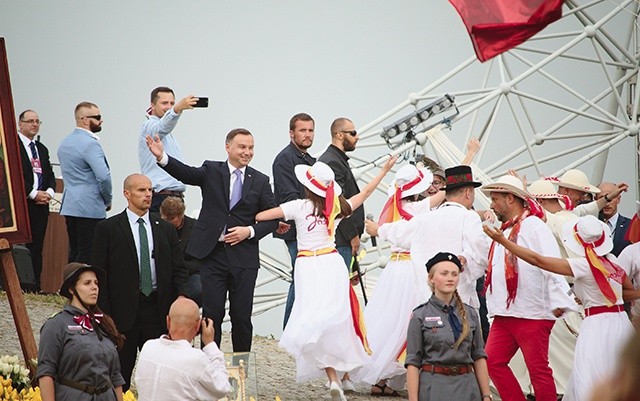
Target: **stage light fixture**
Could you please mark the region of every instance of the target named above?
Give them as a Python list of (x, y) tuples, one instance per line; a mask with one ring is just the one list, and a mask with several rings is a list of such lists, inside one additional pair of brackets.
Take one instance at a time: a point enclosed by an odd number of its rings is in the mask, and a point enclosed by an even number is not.
[[(389, 143), (389, 140), (401, 134), (405, 134), (403, 141), (404, 143), (414, 137), (414, 128), (436, 115), (444, 112), (452, 108), (456, 108), (456, 114), (458, 111), (455, 105), (454, 96), (446, 94), (444, 96), (421, 108), (388, 126), (383, 128), (381, 135), (383, 139)], [(443, 119), (445, 122), (448, 118)], [(405, 135), (408, 133), (412, 133), (409, 135)]]

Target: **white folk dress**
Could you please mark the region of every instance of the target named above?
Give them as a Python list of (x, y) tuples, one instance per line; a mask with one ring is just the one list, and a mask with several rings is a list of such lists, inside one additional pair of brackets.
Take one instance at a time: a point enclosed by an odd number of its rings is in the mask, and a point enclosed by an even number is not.
[[(407, 331), (412, 310), (429, 299), (431, 292), (427, 284), (426, 269), (415, 264), (408, 258), (409, 250), (395, 246), (391, 246), (392, 255), (390, 260), (378, 278), (375, 289), (368, 304), (364, 310), (368, 341), (373, 353), (371, 358), (367, 364), (352, 375), (354, 380), (372, 385), (383, 379), (390, 379), (387, 384), (397, 390), (403, 389), (406, 381), (406, 369), (403, 362), (398, 362), (398, 356), (404, 349), (406, 345)], [(403, 208), (410, 214), (414, 216), (430, 212), (430, 198), (417, 202), (409, 202), (403, 201)], [(402, 254), (408, 256), (396, 256)]]
[[(361, 341), (355, 331), (351, 313), (349, 290), (350, 283), (347, 269), (339, 252), (314, 256), (296, 257), (294, 276), (296, 297), (288, 323), (282, 335), (279, 345), (290, 353), (296, 360), (298, 382), (314, 379), (325, 375), (324, 368), (331, 367), (340, 372), (349, 372), (364, 365), (368, 356)], [(316, 251), (336, 247), (333, 239), (329, 237), (325, 218), (314, 215), (313, 204), (307, 199), (287, 202), (281, 205), (285, 220), (295, 220), (298, 246), (299, 251)], [(334, 227), (338, 226), (340, 220), (336, 219)]]
[[(595, 385), (610, 377), (614, 373), (619, 353), (633, 333), (633, 327), (626, 314), (623, 310), (622, 312), (603, 313), (586, 317), (582, 323), (576, 347), (572, 373), (563, 400), (568, 401), (577, 401), (588, 400)], [(586, 259), (582, 258), (567, 259), (575, 276), (574, 291), (577, 297), (582, 300), (585, 309), (592, 307), (605, 305), (605, 299), (598, 287)], [(616, 305), (622, 305), (622, 286), (614, 281), (609, 281), (614, 289), (620, 296), (616, 301)], [(609, 254), (607, 257), (617, 264), (616, 258)]]

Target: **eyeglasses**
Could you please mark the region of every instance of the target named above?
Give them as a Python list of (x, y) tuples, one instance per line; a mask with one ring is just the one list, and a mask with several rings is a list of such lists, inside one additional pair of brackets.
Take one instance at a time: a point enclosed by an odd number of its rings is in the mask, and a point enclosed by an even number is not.
[(445, 183), (443, 181), (437, 180), (433, 180), (432, 183), (433, 186), (436, 187), (440, 187), (444, 186)]
[(19, 120), (22, 122), (28, 124), (32, 124), (41, 125), (43, 122), (41, 120), (37, 119), (31, 119), (29, 120)]
[(102, 118), (101, 115), (92, 115), (90, 116), (85, 116), (82, 118), (87, 118), (94, 119), (99, 121), (103, 119)]
[(348, 134), (353, 137), (357, 136), (357, 131), (355, 130), (352, 130), (348, 131), (340, 131), (340, 132)]

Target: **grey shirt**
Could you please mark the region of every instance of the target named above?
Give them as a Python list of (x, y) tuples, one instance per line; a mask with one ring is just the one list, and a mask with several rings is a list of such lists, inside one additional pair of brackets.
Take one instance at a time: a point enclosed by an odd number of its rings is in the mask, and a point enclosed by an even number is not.
[(112, 341), (105, 336), (100, 340), (96, 332), (84, 329), (73, 320), (74, 316), (84, 314), (81, 310), (67, 303), (62, 311), (46, 321), (41, 330), (36, 377), (51, 376), (55, 382), (55, 395), (57, 401), (67, 400), (80, 401), (98, 400), (97, 401), (117, 400), (113, 388), (101, 394), (92, 395), (61, 384), (56, 380), (62, 377), (83, 384), (98, 387), (111, 383), (113, 387), (122, 386), (125, 382), (120, 372), (120, 366), (117, 349)]
[[(420, 368), (422, 364), (443, 365), (461, 365), (472, 364), (475, 360), (486, 357), (479, 319), (476, 310), (465, 304), (465, 309), (470, 328), (469, 334), (456, 350), (453, 348), (455, 341), (453, 332), (448, 319), (448, 315), (445, 311), (445, 304), (433, 294), (428, 302), (414, 309), (408, 328), (405, 366), (412, 365)], [(462, 320), (457, 311), (457, 304), (455, 296), (451, 305), (462, 324)]]

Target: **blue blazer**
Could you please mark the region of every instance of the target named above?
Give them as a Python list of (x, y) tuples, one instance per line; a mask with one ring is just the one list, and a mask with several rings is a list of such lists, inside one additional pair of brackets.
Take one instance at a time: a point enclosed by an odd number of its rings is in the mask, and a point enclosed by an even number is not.
[(231, 210), (229, 201), (230, 187), (230, 173), (226, 161), (205, 161), (201, 167), (195, 167), (189, 166), (169, 156), (168, 164), (164, 168), (171, 176), (188, 185), (196, 185), (201, 188), (202, 198), (202, 204), (199, 217), (194, 226), (186, 251), (188, 255), (198, 259), (204, 259), (210, 254), (217, 243), (225, 226), (229, 228), (236, 226), (253, 226), (255, 237), (243, 241), (233, 246), (225, 245), (228, 259), (232, 266), (242, 268), (260, 268), (258, 241), (276, 229), (279, 222), (275, 220), (256, 223), (255, 217), (258, 212), (277, 206), (269, 182), (269, 177), (255, 169), (247, 166), (243, 183), (241, 199)]
[(112, 204), (112, 184), (109, 166), (100, 143), (85, 130), (76, 128), (72, 133), (65, 137), (59, 146), (57, 153), (61, 168), (64, 182), (64, 190), (60, 215), (87, 218), (101, 219), (106, 218), (106, 208)]
[(631, 242), (625, 240), (624, 238), (629, 226), (631, 219), (628, 218), (621, 215), (618, 215), (617, 225), (614, 232), (613, 243), (614, 246), (612, 252), (616, 257), (620, 254), (625, 247), (631, 244)]

